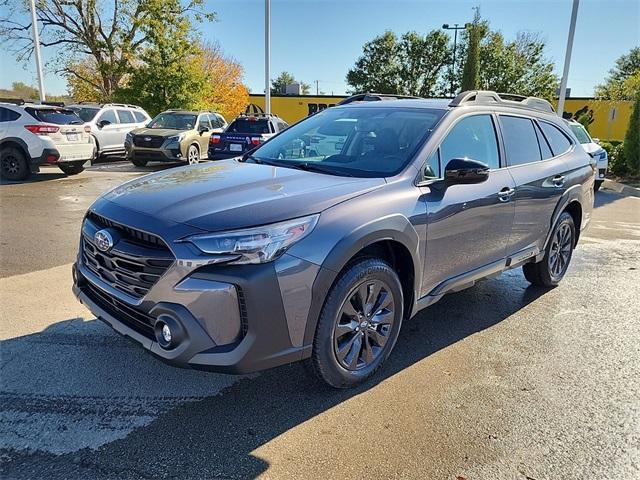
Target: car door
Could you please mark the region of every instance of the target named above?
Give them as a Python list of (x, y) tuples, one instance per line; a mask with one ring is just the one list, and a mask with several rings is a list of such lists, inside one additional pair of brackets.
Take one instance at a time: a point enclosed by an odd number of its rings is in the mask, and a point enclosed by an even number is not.
[(119, 133), (119, 143), (124, 147), (124, 142), (127, 134), (136, 127), (136, 120), (133, 112), (129, 109), (116, 109), (119, 121), (118, 135)]
[(212, 128), (210, 120), (208, 114), (201, 114), (197, 123), (197, 142), (198, 140), (201, 156), (206, 156), (208, 149), (210, 137), (212, 132)]
[[(111, 150), (116, 150), (124, 146), (124, 138), (120, 146), (119, 121), (114, 109), (105, 109), (96, 120), (96, 125), (98, 128), (96, 135), (99, 145), (100, 151)], [(110, 122), (102, 126), (101, 127), (101, 122)]]
[[(433, 182), (422, 182), (427, 186), (424, 197), (427, 208), (427, 241), (422, 293), (427, 294), (443, 282), (452, 281), (474, 270), (483, 270), (504, 259), (514, 215), (514, 205), (511, 200), (515, 184), (501, 157), (494, 117), (490, 113), (465, 116), (458, 120), (451, 128), (424, 166), (423, 176), (427, 179), (432, 178)], [(443, 179), (444, 169), (449, 161), (457, 158), (466, 158), (483, 162), (490, 167), (488, 178), (481, 183), (448, 185)]]
[(516, 183), (516, 192), (514, 196), (515, 212), (514, 224), (509, 244), (509, 254), (536, 247), (542, 250), (555, 208), (566, 189), (565, 184), (566, 165), (561, 155), (571, 148), (571, 141), (556, 127), (546, 122), (538, 122), (528, 117), (502, 114), (498, 118), (509, 170)]

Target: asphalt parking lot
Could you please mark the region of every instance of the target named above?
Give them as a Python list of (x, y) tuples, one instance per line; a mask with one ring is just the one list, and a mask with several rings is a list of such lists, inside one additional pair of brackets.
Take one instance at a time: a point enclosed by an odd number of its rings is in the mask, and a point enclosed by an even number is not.
[(70, 268), (76, 253), (80, 222), (86, 208), (101, 192), (134, 176), (167, 166), (136, 168), (122, 162), (98, 165), (73, 178), (48, 167), (30, 183), (0, 185), (0, 344), (1, 360), (0, 417), (0, 456), (2, 478), (91, 479), (164, 478), (306, 478), (541, 479), (575, 478), (640, 479), (640, 200), (604, 190), (597, 194), (593, 223), (584, 234), (564, 283), (550, 292), (529, 286), (519, 269), (447, 297), (405, 324), (392, 356), (375, 379), (355, 390), (333, 391), (309, 379), (299, 364), (243, 377), (179, 370), (163, 364), (92, 317), (72, 296)]

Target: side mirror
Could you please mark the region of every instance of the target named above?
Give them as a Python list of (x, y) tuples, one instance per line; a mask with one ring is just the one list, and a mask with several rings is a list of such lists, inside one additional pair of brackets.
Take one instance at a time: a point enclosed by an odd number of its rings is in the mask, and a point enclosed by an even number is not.
[(592, 138), (593, 142), (599, 145), (601, 144), (599, 143), (601, 143), (599, 138)]
[(480, 183), (487, 180), (489, 175), (489, 167), (484, 163), (470, 159), (457, 158), (449, 161), (445, 168), (445, 181), (449, 184), (469, 184)]
[(97, 125), (99, 128), (103, 128), (104, 126), (112, 124), (111, 123), (111, 122), (107, 120), (100, 120)]
[(210, 129), (208, 127), (204, 126), (202, 127), (200, 127), (199, 130), (200, 135), (202, 135), (204, 133), (209, 132)]

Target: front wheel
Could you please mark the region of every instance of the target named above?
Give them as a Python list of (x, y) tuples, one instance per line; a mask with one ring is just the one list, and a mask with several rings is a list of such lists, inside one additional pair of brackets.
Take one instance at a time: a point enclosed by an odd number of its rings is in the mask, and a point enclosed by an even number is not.
[(200, 157), (199, 148), (195, 145), (190, 145), (188, 149), (187, 156), (187, 160), (189, 165), (194, 165), (198, 163), (199, 163)]
[(575, 226), (572, 216), (568, 212), (564, 212), (560, 215), (546, 248), (544, 257), (540, 262), (534, 263), (530, 263), (523, 265), (523, 272), (526, 279), (531, 283), (535, 285), (547, 287), (554, 287), (558, 285), (564, 276), (567, 270), (571, 259), (576, 237)]
[(347, 388), (362, 382), (374, 374), (386, 359), (393, 348), (399, 333), (403, 316), (403, 292), (398, 276), (391, 266), (381, 259), (362, 259), (347, 266), (340, 275), (326, 298), (318, 323), (313, 344), (312, 356), (308, 361), (313, 372), (323, 381), (335, 388)]
[(75, 175), (81, 173), (84, 169), (84, 165), (85, 161), (80, 162), (72, 162), (58, 163), (58, 167), (67, 175)]
[(135, 157), (131, 159), (132, 164), (138, 167), (145, 167), (147, 164), (147, 160), (137, 159)]

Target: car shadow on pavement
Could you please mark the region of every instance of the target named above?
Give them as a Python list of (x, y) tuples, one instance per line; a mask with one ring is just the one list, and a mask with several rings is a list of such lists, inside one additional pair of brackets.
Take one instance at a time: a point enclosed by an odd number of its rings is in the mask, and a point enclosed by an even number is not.
[[(347, 400), (377, 386), (382, 382), (437, 352), (478, 332), (491, 328), (543, 295), (547, 290), (529, 285), (517, 269), (494, 279), (483, 281), (473, 288), (447, 296), (404, 324), (394, 351), (377, 375), (361, 386), (348, 390), (330, 389), (307, 375), (302, 364), (292, 364), (240, 379), (221, 390), (219, 394), (181, 403), (161, 413), (151, 422), (132, 431), (125, 437), (106, 443), (95, 449), (86, 448), (61, 455), (46, 453), (30, 454), (7, 450), (3, 452), (5, 475), (20, 478), (209, 478), (254, 478), (268, 470), (269, 464), (252, 452), (280, 435)], [(187, 384), (193, 383), (192, 372), (169, 367), (129, 346), (128, 341), (113, 334), (108, 341), (128, 346), (124, 359), (114, 360), (112, 368), (127, 368), (127, 374), (154, 369), (161, 373), (154, 378), (167, 396), (180, 387), (182, 377)], [(105, 358), (96, 362), (88, 360), (75, 385), (80, 387), (103, 381), (104, 371), (90, 365), (103, 365)], [(57, 376), (60, 366), (43, 356), (41, 362), (29, 368), (42, 370), (37, 374), (44, 378)], [(37, 338), (46, 332), (4, 341), (0, 346), (14, 342), (31, 342), (37, 349)], [(220, 375), (197, 372), (199, 382), (216, 381)], [(114, 381), (114, 396), (121, 394), (121, 387)], [(82, 355), (93, 356), (93, 349), (82, 349)], [(125, 372), (113, 372), (114, 379)], [(22, 371), (21, 375), (30, 376), (30, 371)], [(65, 328), (57, 324), (49, 328)], [(82, 397), (82, 390), (73, 393)], [(318, 432), (318, 442), (324, 441)], [(85, 326), (97, 322), (84, 322)]]

